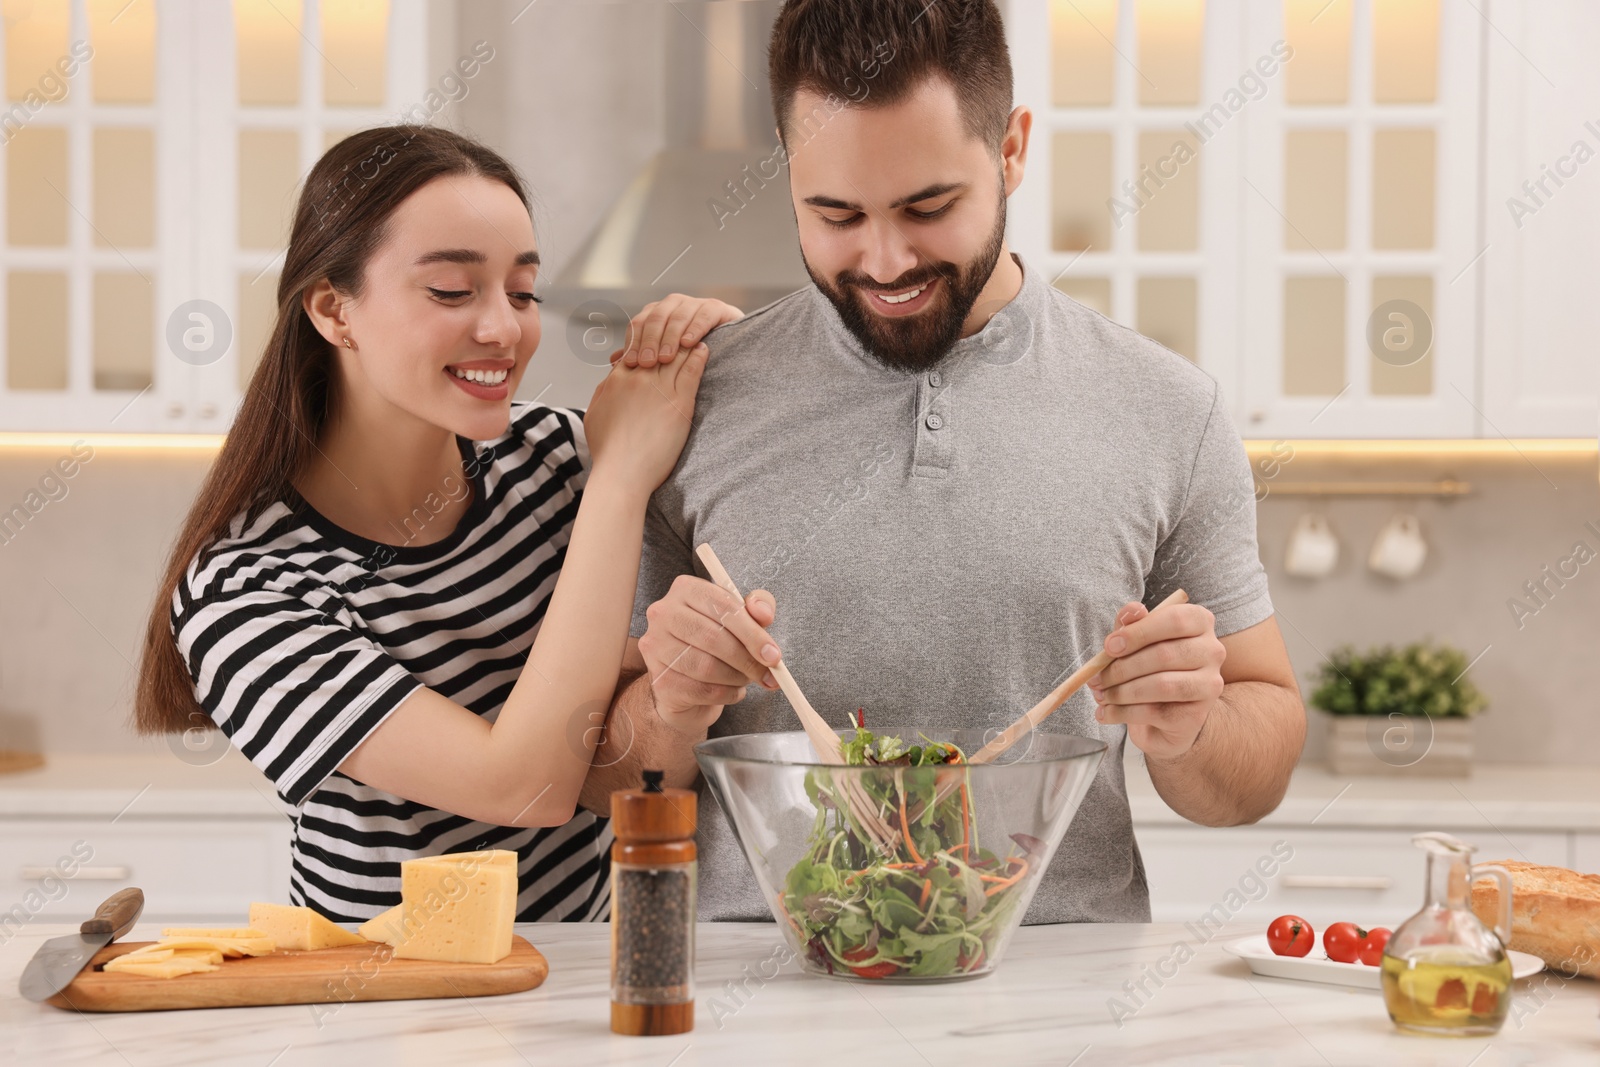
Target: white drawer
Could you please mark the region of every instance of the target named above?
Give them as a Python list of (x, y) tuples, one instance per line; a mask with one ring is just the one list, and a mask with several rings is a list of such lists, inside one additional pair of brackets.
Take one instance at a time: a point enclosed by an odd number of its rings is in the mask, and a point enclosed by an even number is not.
[[(1198, 922), (1209, 913), (1214, 920), (1268, 922), (1279, 914), (1301, 915), (1320, 930), (1336, 920), (1392, 927), (1418, 910), (1423, 902), (1426, 854), (1411, 843), (1412, 830), (1275, 827), (1146, 827), (1136, 831), (1150, 886), (1152, 917), (1155, 922)], [(1477, 860), (1514, 858), (1536, 863), (1565, 865), (1568, 861), (1568, 834), (1557, 832), (1520, 832), (1504, 835), (1480, 828), (1451, 830), (1478, 847)], [(1270, 877), (1261, 877), (1262, 869), (1273, 871)]]
[(1572, 860), (1569, 866), (1574, 870), (1586, 873), (1600, 873), (1600, 833), (1582, 832), (1573, 835), (1574, 839)]
[(144, 920), (244, 923), (250, 901), (288, 902), (291, 827), (286, 819), (129, 820), (118, 822), (44, 819), (0, 821), (0, 943), (29, 921), (61, 922), (86, 920), (105, 897), (127, 886), (138, 886), (145, 894)]

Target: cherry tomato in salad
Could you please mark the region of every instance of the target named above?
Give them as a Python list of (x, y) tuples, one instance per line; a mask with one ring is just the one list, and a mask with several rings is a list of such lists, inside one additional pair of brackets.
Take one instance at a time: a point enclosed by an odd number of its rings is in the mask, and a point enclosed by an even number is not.
[(1387, 944), (1391, 935), (1391, 930), (1380, 927), (1369, 930), (1366, 937), (1361, 940), (1358, 946), (1358, 956), (1361, 963), (1370, 966), (1379, 966)]
[(1340, 922), (1329, 926), (1323, 934), (1323, 945), (1328, 959), (1344, 963), (1356, 963), (1359, 957), (1359, 945), (1368, 936), (1366, 931), (1349, 922)]
[(1274, 954), (1282, 956), (1301, 957), (1306, 956), (1315, 943), (1315, 932), (1311, 924), (1299, 916), (1285, 915), (1277, 918), (1270, 925), (1268, 931), (1269, 944)]
[[(851, 966), (850, 971), (859, 977), (871, 979), (879, 979), (888, 977), (900, 969), (893, 961), (884, 960), (877, 963), (864, 966)], [(876, 950), (863, 946), (844, 952), (842, 957), (848, 961), (868, 960), (876, 954)]]
[(957, 967), (960, 972), (965, 973), (976, 969), (982, 966), (986, 959), (986, 949), (980, 948), (975, 958), (968, 955), (967, 951), (964, 946), (958, 953)]

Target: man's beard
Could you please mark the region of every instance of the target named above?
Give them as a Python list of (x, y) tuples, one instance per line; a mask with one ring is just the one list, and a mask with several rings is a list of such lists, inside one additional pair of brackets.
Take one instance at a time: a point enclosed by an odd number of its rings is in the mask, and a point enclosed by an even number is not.
[[(964, 324), (997, 263), (1004, 240), (1006, 216), (1004, 195), (999, 202), (996, 226), (980, 253), (962, 268), (948, 262), (917, 267), (886, 286), (855, 270), (841, 273), (833, 285), (825, 281), (806, 263), (807, 272), (820, 291), (830, 300), (844, 324), (868, 353), (890, 369), (920, 372), (939, 363), (959, 338)], [(864, 305), (872, 292), (902, 292), (934, 279), (940, 282), (928, 308), (907, 317), (884, 317)]]

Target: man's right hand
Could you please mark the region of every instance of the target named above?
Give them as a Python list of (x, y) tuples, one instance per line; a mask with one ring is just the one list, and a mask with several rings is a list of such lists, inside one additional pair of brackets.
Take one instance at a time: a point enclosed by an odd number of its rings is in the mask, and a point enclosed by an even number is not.
[(723, 706), (741, 701), (751, 683), (774, 689), (779, 687), (769, 668), (781, 660), (781, 651), (765, 629), (775, 618), (775, 600), (767, 590), (751, 591), (742, 602), (710, 581), (684, 574), (675, 579), (667, 595), (647, 608), (648, 629), (637, 645), (647, 665), (656, 709), (664, 721), (686, 734), (703, 733), (719, 716)]

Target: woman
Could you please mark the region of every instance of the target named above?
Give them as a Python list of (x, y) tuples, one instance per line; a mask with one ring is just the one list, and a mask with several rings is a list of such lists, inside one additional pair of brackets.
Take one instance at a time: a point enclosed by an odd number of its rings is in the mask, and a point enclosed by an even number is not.
[(704, 333), (740, 313), (721, 302), (672, 297), (642, 312), (585, 412), (511, 401), (541, 335), (534, 285), (539, 263), (526, 194), (512, 166), (488, 148), (441, 128), (402, 125), (364, 130), (336, 144), (311, 170), (300, 197), (278, 288), (278, 321), (234, 423), (177, 540), (147, 631), (134, 718), (140, 732), (161, 734), (213, 722), (267, 776), (294, 811), (292, 899), (339, 921), (365, 920), (398, 902), (402, 859), (493, 847), (519, 853), (518, 921), (599, 919), (606, 916), (606, 822), (575, 807), (623, 661), (644, 668), (628, 635), (647, 499), (676, 464), (707, 356)]

